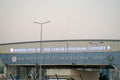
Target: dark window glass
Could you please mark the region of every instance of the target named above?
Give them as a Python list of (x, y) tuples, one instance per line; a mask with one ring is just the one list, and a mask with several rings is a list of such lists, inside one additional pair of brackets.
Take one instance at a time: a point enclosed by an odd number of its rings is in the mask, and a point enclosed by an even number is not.
[(0, 66), (0, 74), (3, 74), (4, 72), (4, 67), (2, 66)]

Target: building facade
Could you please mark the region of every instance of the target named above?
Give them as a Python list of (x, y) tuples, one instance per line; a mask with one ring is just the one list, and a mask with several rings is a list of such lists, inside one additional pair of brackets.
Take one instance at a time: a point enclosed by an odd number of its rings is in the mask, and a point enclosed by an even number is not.
[(99, 80), (100, 77), (104, 75), (108, 80), (119, 80), (120, 58), (120, 40), (55, 40), (51, 41), (41, 41), (43, 42), (38, 41), (26, 42), (12, 43), (0, 44), (0, 77), (3, 78), (3, 76), (8, 79), (30, 80), (34, 79), (35, 80), (39, 79), (42, 80), (68, 80), (72, 79), (79, 80)]

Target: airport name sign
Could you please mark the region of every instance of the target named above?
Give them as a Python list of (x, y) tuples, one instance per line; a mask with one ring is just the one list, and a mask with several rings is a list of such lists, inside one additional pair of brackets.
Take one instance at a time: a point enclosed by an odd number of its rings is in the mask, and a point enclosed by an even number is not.
[(70, 54), (66, 53), (61, 53), (63, 54), (59, 53), (53, 54), (54, 53), (39, 54), (35, 53), (37, 54), (31, 53), (30, 55), (29, 53), (21, 54), (23, 53), (19, 54), (0, 54), (0, 58), (1, 58), (3, 63), (6, 64), (14, 64), (18, 65), (20, 64), (24, 65), (28, 64), (32, 65), (36, 63), (41, 64), (47, 65), (51, 65), (55, 64), (60, 65), (64, 64), (66, 65), (74, 63), (76, 64), (83, 65), (105, 65), (110, 63), (119, 64), (120, 61), (119, 58), (120, 53), (118, 52), (81, 52), (83, 53), (75, 52), (77, 53), (73, 52), (68, 53)]
[[(82, 47), (67, 47), (69, 48), (65, 47), (50, 47), (42, 48), (42, 52), (47, 52), (45, 53), (54, 52), (64, 52), (69, 51), (70, 52), (74, 52), (79, 51), (77, 52), (82, 51), (100, 51), (109, 50), (112, 48), (109, 46), (84, 46)], [(31, 52), (34, 53), (32, 52), (36, 53), (37, 51), (37, 53), (41, 51), (41, 48), (10, 48), (10, 52), (14, 53), (15, 51), (15, 53), (18, 52), (18, 53), (21, 52), (25, 53), (27, 52)]]

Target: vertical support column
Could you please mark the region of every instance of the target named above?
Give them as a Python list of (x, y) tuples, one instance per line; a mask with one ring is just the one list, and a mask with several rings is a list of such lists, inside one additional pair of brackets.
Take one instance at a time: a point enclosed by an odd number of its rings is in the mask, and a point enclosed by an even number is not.
[(42, 68), (40, 64), (39, 69), (39, 80), (42, 80)]

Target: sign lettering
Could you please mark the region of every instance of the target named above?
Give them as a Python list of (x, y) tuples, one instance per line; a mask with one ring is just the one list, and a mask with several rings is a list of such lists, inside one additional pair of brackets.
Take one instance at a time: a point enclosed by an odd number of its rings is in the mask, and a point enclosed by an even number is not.
[[(63, 47), (53, 47), (49, 48), (51, 47), (43, 48), (42, 49), (43, 52), (60, 52), (71, 51), (69, 52), (75, 51), (79, 51), (77, 52), (82, 51), (98, 51), (102, 50), (100, 51), (106, 50), (110, 50), (111, 47), (109, 46), (86, 46), (88, 47), (84, 46), (86, 47), (67, 47), (69, 48)], [(10, 52), (35, 52), (33, 53), (40, 52), (41, 50), (41, 48), (12, 48), (11, 47)]]

